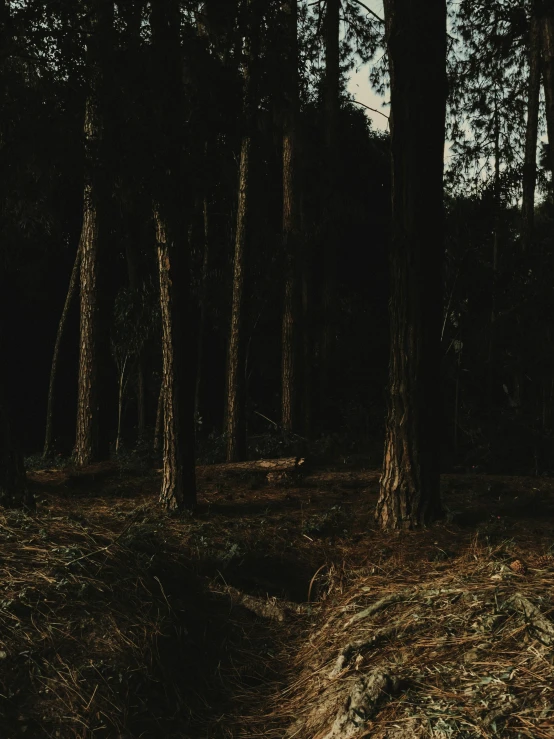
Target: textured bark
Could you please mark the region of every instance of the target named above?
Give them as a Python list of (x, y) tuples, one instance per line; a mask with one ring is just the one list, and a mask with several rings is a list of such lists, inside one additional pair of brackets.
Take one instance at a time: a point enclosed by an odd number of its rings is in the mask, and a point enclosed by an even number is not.
[(255, 95), (256, 89), (254, 75), (257, 58), (257, 47), (258, 29), (256, 21), (260, 0), (248, 0), (249, 24), (245, 50), (243, 104), (243, 130), (240, 159), (236, 233), (235, 240), (233, 281), (226, 389), (227, 403), (226, 411), (227, 461), (239, 461), (245, 458), (247, 445), (246, 434), (246, 364), (247, 346), (246, 307), (245, 302), (248, 261), (248, 249), (251, 236), (251, 218), (250, 209), (251, 187), (251, 164), (255, 115)]
[(179, 286), (186, 285), (186, 276), (182, 272), (180, 255), (176, 254), (175, 244), (171, 242), (167, 225), (157, 211), (155, 215), (160, 287), (160, 299), (162, 319), (163, 377), (163, 475), (160, 499), (163, 506), (172, 511), (182, 508), (193, 509), (196, 503), (195, 471), (194, 466), (194, 431), (191, 387), (187, 375), (184, 358), (184, 343), (182, 319), (183, 309), (179, 293)]
[(298, 75), (297, 0), (289, 0), (282, 5), (285, 26), (283, 67), (285, 100), (284, 106), (283, 157), (283, 250), (285, 264), (285, 283), (282, 326), (282, 396), (281, 419), (283, 428), (290, 431), (295, 430), (298, 422), (299, 399), (298, 376), (299, 363), (298, 358), (299, 337), (298, 333), (300, 313), (300, 256), (298, 188), (297, 168), (298, 164), (297, 149), (297, 126), (299, 102)]
[(542, 1), (541, 6), (541, 32), (542, 52), (543, 80), (545, 96), (545, 103), (547, 130), (549, 149), (550, 166), (554, 177), (554, 9), (551, 2)]
[(239, 197), (235, 243), (231, 315), (227, 376), (227, 462), (244, 460), (246, 452), (245, 386), (246, 337), (244, 313), (245, 277), (249, 214), (250, 162), (252, 141), (250, 135), (245, 135), (242, 140), (240, 160)]
[(104, 44), (108, 43), (113, 24), (113, 3), (96, 0), (90, 4), (90, 32), (88, 36), (87, 59), (89, 71), (89, 89), (84, 116), (85, 174), (83, 209), (83, 219), (79, 249), (81, 253), (80, 276), (80, 331), (76, 439), (74, 454), (77, 466), (85, 466), (100, 457), (99, 422), (99, 390), (98, 385), (99, 345), (105, 338), (100, 328), (99, 269), (101, 230), (101, 219), (105, 219), (106, 193), (102, 191), (105, 186), (103, 135), (104, 123), (102, 105), (105, 82), (105, 51)]
[(541, 58), (540, 26), (536, 11), (536, 3), (533, 3), (533, 14), (531, 19), (529, 47), (529, 73), (525, 151), (523, 174), (522, 217), (523, 224), (522, 233), (522, 243), (524, 251), (528, 251), (533, 241), (534, 223), (534, 206), (537, 170), (536, 163), (541, 73), (540, 56)]
[(78, 247), (76, 254), (71, 274), (66, 298), (60, 318), (55, 341), (52, 359), (49, 384), (46, 419), (45, 436), (43, 451), (43, 457), (46, 458), (53, 452), (53, 439), (55, 395), (55, 388), (61, 345), (71, 305), (73, 302), (78, 289), (81, 260), (81, 251)]
[(195, 366), (191, 358), (194, 352), (194, 343), (190, 312), (190, 256), (183, 211), (183, 203), (186, 197), (183, 191), (183, 152), (182, 129), (183, 95), (181, 76), (182, 64), (179, 6), (177, 0), (161, 0), (151, 6), (151, 23), (155, 52), (156, 73), (159, 84), (156, 114), (157, 128), (157, 161), (154, 200), (154, 213), (159, 271), (162, 330), (163, 384), (163, 471), (160, 501), (165, 510), (193, 509), (196, 503), (194, 417), (194, 390)]
[[(98, 327), (97, 323), (98, 239), (99, 235), (97, 206), (94, 200), (93, 186), (88, 182), (85, 186), (83, 222), (80, 245), (81, 257), (80, 282), (80, 330), (79, 365), (75, 459), (77, 466), (84, 466), (95, 460), (98, 454), (98, 430), (97, 341)], [(87, 121), (85, 129), (91, 130)], [(90, 121), (90, 112), (85, 116)]]
[[(391, 329), (390, 379), (383, 472), (381, 476), (377, 518), (382, 528), (396, 529), (422, 526), (440, 512), (439, 462), (440, 426), (440, 338), (442, 309), (443, 225), (443, 165), (447, 85), (446, 78), (446, 0), (431, 0), (423, 5), (412, 0), (385, 0), (387, 39), (391, 77), (392, 218), (390, 319)], [(429, 102), (425, 107), (420, 104), (423, 98)], [(434, 89), (431, 99), (425, 92)]]

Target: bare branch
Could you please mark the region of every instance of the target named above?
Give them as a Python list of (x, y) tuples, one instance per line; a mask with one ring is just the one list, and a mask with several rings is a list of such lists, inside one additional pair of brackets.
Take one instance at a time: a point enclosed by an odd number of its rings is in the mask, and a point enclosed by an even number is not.
[(385, 22), (379, 15), (372, 10), (360, 0), (354, 0), (355, 4), (356, 3), (362, 7), (382, 24), (386, 23)]
[(351, 100), (351, 102), (359, 105), (386, 118), (388, 121), (390, 117), (380, 111), (369, 106), (361, 102), (355, 100)]

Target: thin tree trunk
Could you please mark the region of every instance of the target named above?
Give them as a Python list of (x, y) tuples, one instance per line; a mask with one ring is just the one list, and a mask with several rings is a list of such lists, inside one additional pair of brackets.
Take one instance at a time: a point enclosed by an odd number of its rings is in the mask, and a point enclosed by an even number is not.
[(246, 428), (246, 357), (248, 336), (245, 298), (246, 290), (246, 274), (248, 267), (248, 250), (251, 233), (250, 199), (251, 195), (251, 163), (253, 144), (253, 132), (255, 116), (255, 96), (254, 67), (257, 62), (257, 39), (259, 31), (256, 25), (256, 18), (258, 14), (259, 0), (248, 0), (247, 5), (250, 16), (245, 52), (243, 104), (243, 132), (241, 145), (237, 218), (235, 241), (231, 320), (228, 349), (226, 426), (227, 440), (227, 462), (241, 461), (245, 458), (247, 449)]
[(205, 194), (203, 201), (203, 255), (201, 281), (199, 301), (199, 315), (196, 380), (195, 393), (195, 417), (199, 417), (201, 408), (201, 393), (203, 385), (203, 380), (204, 368), (203, 364), (205, 333), (207, 306), (207, 296), (210, 255), (209, 222), (209, 200)]
[[(144, 0), (126, 0), (119, 3), (119, 9), (125, 24), (125, 40), (130, 60), (130, 76), (127, 83), (137, 95), (143, 83), (140, 65), (136, 64), (141, 52), (141, 25)], [(135, 361), (136, 371), (136, 408), (137, 434), (139, 438), (143, 437), (146, 429), (146, 386), (143, 350), (141, 350)], [(134, 219), (132, 233), (128, 238), (126, 244), (126, 256), (129, 285), (132, 291), (136, 293), (142, 288), (143, 284), (137, 250), (136, 223)], [(140, 225), (140, 214), (135, 212), (138, 220)], [(124, 125), (129, 126), (127, 121)]]
[(550, 165), (554, 178), (554, 10), (550, 2), (542, 2), (541, 30), (543, 79), (545, 98), (545, 105)]
[(500, 127), (498, 97), (496, 92), (494, 112), (494, 140), (495, 162), (494, 197), (494, 225), (491, 266), (491, 304), (489, 322), (489, 342), (487, 364), (487, 406), (490, 414), (492, 412), (493, 404), (495, 369), (496, 353), (495, 349), (496, 343), (496, 299), (501, 220), (501, 194), (500, 171)]
[(299, 102), (298, 75), (297, 6), (297, 0), (289, 0), (282, 5), (284, 20), (284, 60), (283, 67), (285, 90), (285, 101), (283, 142), (283, 249), (285, 264), (285, 284), (282, 325), (282, 400), (281, 417), (283, 429), (291, 431), (296, 429), (299, 403), (298, 374), (298, 328), (301, 309), (300, 305), (299, 250), (300, 245), (299, 234), (298, 182), (297, 171), (298, 164), (297, 149), (297, 126)]
[(303, 177), (299, 201), (300, 221), (300, 231), (302, 235), (301, 263), (302, 319), (301, 337), (302, 341), (302, 414), (303, 434), (306, 438), (310, 438), (312, 432), (313, 350), (314, 333), (312, 325), (313, 315), (313, 297), (312, 274), (313, 244), (307, 237), (304, 196), (305, 192), (305, 182)]
[[(391, 330), (390, 379), (383, 468), (377, 511), (378, 522), (383, 529), (414, 528), (425, 524), (440, 513), (439, 450), (441, 436), (440, 341), (442, 310), (442, 274), (444, 255), (443, 212), (443, 166), (447, 85), (446, 76), (446, 0), (430, 0), (423, 5), (410, 0), (384, 0), (391, 81), (392, 216), (390, 324)], [(424, 98), (429, 102), (424, 108), (420, 103)], [(425, 93), (433, 88), (432, 99)]]
[[(144, 435), (146, 424), (146, 405), (143, 349), (141, 348), (135, 362), (136, 370), (136, 393), (137, 415), (137, 432), (139, 439)], [(134, 295), (137, 297), (142, 286), (142, 281), (139, 275), (139, 269), (137, 263), (136, 246), (128, 240), (126, 246), (126, 256), (129, 286)]]
[(99, 457), (99, 390), (98, 385), (99, 345), (102, 341), (100, 328), (99, 277), (99, 258), (101, 234), (100, 219), (106, 217), (102, 211), (106, 203), (106, 195), (102, 190), (106, 184), (101, 178), (102, 157), (105, 153), (102, 140), (104, 124), (101, 99), (105, 82), (103, 45), (107, 43), (113, 24), (113, 3), (95, 0), (90, 6), (90, 30), (87, 52), (89, 71), (89, 91), (86, 103), (84, 126), (85, 152), (85, 177), (83, 207), (83, 221), (79, 249), (81, 254), (80, 273), (80, 338), (76, 436), (74, 456), (77, 466), (85, 466)]
[(75, 258), (71, 274), (66, 298), (58, 326), (53, 352), (50, 375), (47, 405), (45, 437), (43, 452), (43, 458), (49, 457), (53, 451), (53, 424), (56, 378), (62, 340), (70, 309), (76, 295), (79, 279), (81, 256), (81, 251), (79, 247), (76, 252)]
[(327, 406), (330, 387), (330, 383), (335, 363), (334, 359), (337, 325), (336, 286), (336, 231), (337, 227), (336, 182), (338, 175), (338, 124), (340, 101), (340, 48), (339, 44), (340, 24), (340, 0), (327, 0), (324, 35), (325, 39), (325, 90), (324, 94), (325, 116), (326, 197), (324, 217), (327, 223), (323, 246), (323, 267), (322, 306), (323, 320), (321, 342), (320, 371), (320, 408)]
[(183, 214), (184, 190), (182, 140), (182, 117), (183, 101), (179, 3), (175, 0), (160, 0), (151, 5), (151, 22), (159, 87), (156, 113), (158, 150), (154, 203), (154, 212), (159, 272), (162, 327), (163, 381), (163, 471), (160, 501), (165, 510), (194, 509), (196, 502), (194, 417), (194, 397), (195, 369), (194, 362), (186, 361), (185, 351), (193, 346), (190, 303), (190, 257)]
[(174, 244), (170, 241), (167, 225), (157, 211), (155, 215), (160, 287), (160, 300), (162, 317), (163, 373), (163, 475), (160, 501), (167, 510), (174, 511), (184, 507), (192, 510), (196, 503), (196, 494), (194, 460), (194, 426), (191, 388), (187, 386), (187, 378), (183, 349), (182, 304), (178, 292), (179, 286), (186, 282)]
[(536, 161), (541, 73), (540, 65), (541, 49), (539, 20), (536, 13), (536, 5), (534, 1), (530, 29), (529, 72), (525, 150), (523, 173), (522, 220), (522, 244), (524, 253), (529, 251), (533, 242), (534, 226), (534, 208), (537, 168)]

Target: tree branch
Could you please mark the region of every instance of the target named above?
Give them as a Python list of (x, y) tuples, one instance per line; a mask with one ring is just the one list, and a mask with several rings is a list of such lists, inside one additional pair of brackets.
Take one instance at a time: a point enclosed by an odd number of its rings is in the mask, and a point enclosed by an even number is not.
[(390, 117), (380, 111), (369, 106), (361, 102), (355, 100), (351, 100), (351, 102), (359, 105), (386, 118), (388, 121)]
[(385, 22), (379, 15), (372, 10), (360, 0), (354, 0), (355, 4), (356, 3), (362, 7), (382, 24), (386, 23)]

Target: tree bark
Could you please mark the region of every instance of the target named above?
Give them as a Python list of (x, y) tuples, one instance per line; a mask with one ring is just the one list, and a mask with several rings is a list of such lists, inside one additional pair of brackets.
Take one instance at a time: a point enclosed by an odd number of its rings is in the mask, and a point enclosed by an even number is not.
[(89, 14), (91, 27), (88, 36), (87, 59), (89, 71), (89, 90), (86, 102), (84, 125), (85, 157), (85, 176), (83, 206), (83, 221), (79, 249), (81, 254), (80, 275), (80, 339), (76, 437), (74, 455), (77, 466), (85, 466), (100, 457), (99, 420), (99, 395), (98, 380), (100, 344), (103, 340), (100, 325), (99, 277), (101, 241), (106, 236), (101, 226), (105, 227), (106, 187), (103, 157), (105, 153), (103, 145), (104, 112), (102, 104), (105, 82), (105, 44), (109, 43), (113, 22), (113, 3), (96, 0), (91, 4)]
[[(163, 380), (163, 472), (160, 500), (163, 507), (170, 512), (185, 508), (192, 511), (196, 504), (194, 414), (195, 363), (190, 360), (194, 343), (191, 321), (190, 288), (190, 256), (182, 205), (188, 194), (184, 192), (184, 180), (182, 126), (183, 102), (179, 4), (176, 0), (160, 0), (151, 6), (151, 21), (157, 76), (159, 86), (156, 115), (157, 127), (157, 162), (153, 204), (159, 271), (162, 330)], [(189, 350), (188, 362), (186, 356), (187, 346)]]
[[(378, 522), (383, 529), (414, 528), (425, 524), (440, 513), (439, 459), (440, 431), (440, 339), (442, 307), (442, 272), (444, 252), (443, 219), (443, 166), (447, 86), (446, 75), (446, 0), (431, 0), (423, 5), (412, 0), (385, 0), (387, 40), (391, 78), (392, 215), (390, 326), (391, 330), (390, 377), (384, 458), (377, 512)], [(425, 107), (420, 104), (423, 98), (429, 102)], [(433, 88), (432, 98), (425, 92)]]
[(70, 309), (77, 291), (79, 280), (81, 257), (81, 251), (78, 246), (71, 274), (66, 298), (60, 318), (55, 341), (52, 359), (49, 384), (46, 419), (45, 436), (43, 451), (43, 458), (49, 457), (53, 451), (53, 426), (56, 378), (62, 340)]
[(529, 75), (525, 151), (523, 174), (522, 220), (522, 244), (524, 253), (529, 251), (533, 242), (534, 224), (534, 208), (537, 168), (536, 161), (541, 73), (541, 59), (540, 27), (536, 9), (536, 2), (533, 2), (530, 28), (529, 51)]
[(256, 87), (254, 76), (257, 59), (257, 41), (259, 32), (256, 22), (260, 0), (246, 0), (249, 14), (248, 33), (245, 43), (245, 60), (243, 74), (243, 130), (241, 146), (237, 214), (235, 241), (233, 281), (227, 374), (227, 406), (226, 410), (227, 462), (242, 461), (245, 457), (247, 448), (246, 427), (246, 361), (248, 334), (246, 323), (247, 317), (247, 307), (245, 303), (249, 243), (251, 236), (251, 221), (250, 206), (251, 192), (253, 136), (254, 131)]
[(298, 359), (300, 303), (299, 249), (300, 245), (299, 232), (297, 129), (299, 102), (298, 75), (297, 6), (297, 0), (289, 0), (282, 5), (284, 30), (283, 46), (284, 50), (283, 71), (285, 88), (283, 146), (283, 252), (285, 264), (285, 282), (282, 327), (282, 398), (281, 419), (283, 428), (289, 431), (295, 430), (298, 422), (299, 399), (298, 376), (299, 363)]

